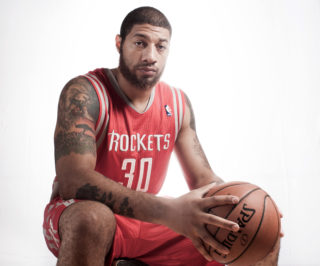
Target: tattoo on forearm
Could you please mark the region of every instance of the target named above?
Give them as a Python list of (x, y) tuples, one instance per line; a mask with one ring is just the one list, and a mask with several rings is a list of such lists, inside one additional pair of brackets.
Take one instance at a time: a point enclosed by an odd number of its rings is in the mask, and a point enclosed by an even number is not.
[(186, 100), (186, 102), (190, 110), (190, 128), (191, 128), (195, 131), (196, 131), (195, 118), (192, 106), (190, 101), (187, 95), (185, 94), (184, 93)]
[(193, 144), (194, 152), (195, 150), (196, 154), (200, 156), (203, 162), (204, 167), (209, 168), (207, 169), (211, 169), (210, 165), (207, 159), (200, 143), (196, 135), (193, 139), (194, 143)]
[(123, 201), (120, 206), (119, 213), (119, 214), (129, 217), (134, 217), (133, 212), (133, 210), (129, 205), (128, 197), (126, 197)]
[(133, 209), (129, 204), (129, 198), (125, 197), (119, 207), (116, 206), (116, 199), (114, 199), (114, 195), (110, 191), (109, 193), (103, 192), (96, 186), (91, 185), (88, 183), (78, 189), (76, 193), (76, 198), (79, 199), (92, 200), (101, 202), (105, 204), (113, 211), (118, 214), (133, 218), (135, 217), (134, 214)]
[[(76, 198), (79, 199), (86, 199), (98, 201), (104, 203), (106, 203), (106, 197), (107, 199), (106, 193), (104, 193), (101, 195), (100, 196), (100, 191), (98, 187), (96, 186), (92, 186), (88, 183), (81, 187), (80, 187), (76, 193)], [(112, 196), (111, 197), (112, 199)], [(109, 200), (109, 197), (108, 198)]]

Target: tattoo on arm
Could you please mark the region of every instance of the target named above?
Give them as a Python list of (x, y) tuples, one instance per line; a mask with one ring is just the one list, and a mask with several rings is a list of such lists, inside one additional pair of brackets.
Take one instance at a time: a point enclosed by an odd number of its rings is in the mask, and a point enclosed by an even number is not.
[(92, 132), (94, 134), (95, 134), (94, 130), (91, 128), (86, 124), (79, 124), (74, 127), (78, 128), (82, 128), (83, 130), (82, 134), (83, 132), (83, 134), (88, 130)]
[(93, 121), (97, 121), (99, 114), (99, 104), (97, 96), (95, 91), (90, 83), (86, 79), (82, 77), (78, 77), (68, 82), (64, 88), (61, 94), (58, 109), (58, 124), (62, 129), (67, 130), (74, 126), (78, 119)]
[(99, 102), (96, 93), (90, 83), (85, 78), (79, 77), (72, 80), (66, 85), (61, 94), (58, 109), (58, 118), (55, 139), (55, 159), (56, 161), (63, 156), (71, 153), (72, 152), (80, 154), (90, 153), (95, 155), (96, 151), (95, 132), (94, 127), (99, 115)]
[(211, 170), (210, 164), (209, 163), (206, 157), (201, 145), (197, 136), (196, 135), (193, 139), (194, 143), (193, 144), (194, 151), (195, 151), (197, 155), (199, 155), (203, 162), (203, 166)]
[(190, 100), (186, 94), (184, 94), (186, 99), (186, 102), (190, 110), (190, 128), (191, 128), (195, 131), (196, 131), (195, 118), (194, 114)]
[[(195, 135), (193, 139), (193, 148), (196, 154), (201, 158), (203, 162), (203, 166), (211, 170), (210, 164), (209, 163), (206, 157), (201, 145), (197, 136), (198, 135)], [(190, 110), (190, 128), (194, 130), (196, 134), (196, 131), (195, 118), (192, 106), (190, 100), (186, 94), (184, 94), (186, 99), (186, 102)]]
[(109, 193), (103, 192), (96, 186), (91, 185), (88, 183), (81, 187), (80, 187), (76, 193), (76, 198), (79, 199), (93, 200), (101, 202), (105, 204), (112, 210), (116, 213), (129, 217), (134, 218), (134, 213), (132, 207), (130, 207), (129, 202), (129, 198), (125, 197), (122, 202), (117, 208), (116, 203), (116, 199), (114, 199), (114, 195), (110, 191)]
[[(80, 187), (76, 193), (76, 198), (79, 199), (88, 199), (98, 201), (104, 203), (106, 202), (106, 193), (104, 193), (101, 195), (100, 196), (100, 192), (97, 186), (92, 186), (88, 183), (81, 187)], [(111, 197), (107, 197), (109, 198), (107, 199), (112, 198), (112, 194)]]
[(119, 214), (130, 217), (134, 217), (133, 213), (133, 209), (129, 206), (129, 198), (127, 197), (126, 196), (120, 206), (119, 213)]
[(96, 154), (96, 143), (95, 139), (91, 136), (87, 135), (83, 132), (77, 133), (79, 132), (61, 132), (56, 135), (55, 140), (55, 161), (56, 161), (63, 156), (68, 155), (72, 152), (79, 154), (83, 154), (90, 153), (94, 155)]

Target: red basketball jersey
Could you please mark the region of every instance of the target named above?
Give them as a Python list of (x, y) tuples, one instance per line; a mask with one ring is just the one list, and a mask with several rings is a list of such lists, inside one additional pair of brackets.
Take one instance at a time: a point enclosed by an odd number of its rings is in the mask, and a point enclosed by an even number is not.
[(143, 113), (138, 112), (126, 96), (119, 87), (115, 78), (110, 70), (101, 68), (90, 72), (83, 76), (87, 78), (94, 87), (99, 99), (100, 105), (100, 114), (96, 126), (97, 158), (96, 170), (105, 176), (129, 188), (136, 190), (155, 194), (158, 193), (164, 181), (166, 174), (170, 157), (174, 147), (175, 142), (183, 120), (185, 109), (185, 104), (184, 95), (181, 90), (169, 86), (162, 82), (158, 82), (152, 91), (148, 105)]

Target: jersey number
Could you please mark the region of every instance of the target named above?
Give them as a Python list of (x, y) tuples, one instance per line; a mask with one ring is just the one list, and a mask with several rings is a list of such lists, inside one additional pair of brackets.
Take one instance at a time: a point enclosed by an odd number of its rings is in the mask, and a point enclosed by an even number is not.
[[(136, 190), (139, 191), (146, 192), (148, 191), (151, 173), (152, 165), (152, 158), (141, 158), (140, 161), (140, 169), (138, 182)], [(128, 188), (132, 189), (132, 187), (133, 181), (135, 177), (134, 175), (136, 163), (136, 159), (124, 159), (122, 166), (122, 170), (130, 172), (125, 173), (125, 178), (129, 179), (128, 180), (127, 185)], [(143, 181), (145, 177), (145, 182), (143, 182)]]

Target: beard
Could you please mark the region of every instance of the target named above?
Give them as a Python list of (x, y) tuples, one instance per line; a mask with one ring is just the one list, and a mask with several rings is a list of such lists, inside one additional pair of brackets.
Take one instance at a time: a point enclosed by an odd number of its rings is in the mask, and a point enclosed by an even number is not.
[(161, 76), (164, 69), (158, 70), (160, 69), (156, 69), (156, 73), (154, 77), (146, 76), (139, 77), (135, 74), (135, 70), (141, 67), (148, 67), (153, 66), (153, 64), (143, 63), (134, 66), (132, 71), (130, 69), (125, 61), (123, 54), (122, 49), (120, 50), (119, 69), (121, 73), (128, 82), (132, 85), (143, 90), (145, 90), (153, 87), (159, 80)]

